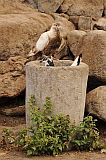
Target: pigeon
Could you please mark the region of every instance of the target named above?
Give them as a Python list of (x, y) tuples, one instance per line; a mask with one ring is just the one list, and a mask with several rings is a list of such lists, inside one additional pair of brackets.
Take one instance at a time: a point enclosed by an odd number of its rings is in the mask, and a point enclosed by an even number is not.
[(71, 66), (79, 66), (81, 61), (82, 61), (82, 54), (80, 54), (74, 61)]

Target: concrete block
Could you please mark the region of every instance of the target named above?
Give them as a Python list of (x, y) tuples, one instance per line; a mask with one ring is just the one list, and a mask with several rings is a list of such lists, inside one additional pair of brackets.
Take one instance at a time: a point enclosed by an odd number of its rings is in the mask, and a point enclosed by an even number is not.
[(57, 114), (61, 113), (65, 115), (69, 115), (70, 117), (71, 123), (76, 125), (80, 123), (83, 119), (85, 106), (86, 92), (87, 81), (88, 75), (89, 70), (87, 65), (83, 63), (82, 62), (79, 66), (71, 67), (72, 61), (66, 60), (68, 61), (63, 60), (61, 61), (54, 61), (55, 66), (53, 67), (45, 67), (44, 65), (37, 61), (35, 61), (27, 63), (26, 68), (26, 121), (28, 125), (30, 122), (30, 111), (28, 103), (30, 96), (33, 95), (35, 96), (38, 107), (42, 107), (45, 101), (45, 97), (50, 97), (53, 105), (53, 114)]

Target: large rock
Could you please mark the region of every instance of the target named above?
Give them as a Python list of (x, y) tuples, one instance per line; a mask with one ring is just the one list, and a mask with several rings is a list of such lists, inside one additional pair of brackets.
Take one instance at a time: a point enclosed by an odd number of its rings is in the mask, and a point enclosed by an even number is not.
[(38, 0), (37, 5), (38, 3), (38, 10), (42, 12), (49, 13), (56, 12), (64, 0), (52, 0), (54, 1), (46, 0)]
[(22, 56), (18, 56), (16, 57), (12, 57), (10, 58), (6, 61), (0, 61), (0, 97), (13, 97), (19, 95), (24, 89), (25, 91), (25, 81), (24, 68), (24, 64), (26, 60), (27, 59), (20, 57)]
[(90, 76), (92, 76), (104, 82), (106, 82), (106, 32), (104, 31), (96, 30), (88, 32), (83, 38), (83, 40), (80, 50), (79, 54), (80, 53), (82, 53), (83, 57), (83, 62), (84, 62), (89, 65), (90, 71)]
[(106, 86), (101, 86), (91, 91), (87, 94), (86, 105), (86, 110), (90, 113), (105, 121), (106, 123)]
[(90, 17), (80, 16), (79, 18), (78, 25), (78, 29), (81, 30), (91, 30), (92, 28), (92, 18)]
[(23, 0), (0, 0), (0, 97), (13, 97), (19, 95), (24, 89), (25, 91), (25, 79), (24, 68), (24, 64), (26, 60), (26, 56), (29, 52), (30, 50), (35, 44), (38, 38), (41, 34), (43, 32), (49, 29), (54, 20), (51, 16), (43, 13), (35, 12), (35, 10), (29, 6), (30, 5), (25, 4)]
[(95, 29), (102, 30), (106, 31), (106, 17), (101, 17), (103, 18), (98, 19), (98, 21), (94, 23), (93, 29), (94, 28)]
[(82, 45), (82, 43), (83, 37), (87, 34), (85, 33), (87, 32), (78, 30), (74, 30), (70, 32), (69, 33), (67, 37), (68, 43), (68, 44), (70, 48), (71, 51), (75, 57), (79, 55), (80, 49)]
[(104, 0), (104, 16), (106, 16), (106, 0)]
[(62, 12), (67, 14), (70, 18), (70, 21), (73, 22), (76, 27), (76, 29), (86, 30), (90, 30), (92, 29), (93, 21), (101, 17), (102, 17), (104, 8), (103, 1), (103, 0), (98, 1), (98, 0), (93, 1), (89, 0), (65, 0), (62, 4), (60, 8), (59, 9), (60, 13)]
[(86, 88), (88, 75), (88, 70), (89, 70), (87, 65), (83, 63), (80, 64), (80, 66), (71, 67), (72, 62), (69, 60), (65, 61), (64, 60), (60, 61), (54, 61), (54, 67), (46, 67), (38, 61), (34, 62), (31, 62), (26, 65), (26, 108), (27, 124), (31, 123), (30, 119), (30, 115), (29, 98), (33, 95), (35, 96), (36, 102), (39, 107), (42, 107), (45, 101), (45, 97), (50, 97), (53, 105), (52, 109), (54, 114), (58, 114), (61, 113), (69, 116), (72, 124), (78, 124), (83, 120), (85, 105)]
[[(15, 107), (11, 107), (9, 106), (8, 108), (6, 108), (5, 107), (0, 109), (0, 114), (2, 114), (7, 116), (24, 116), (25, 115), (25, 105), (22, 106), (15, 106)], [(10, 107), (10, 108), (9, 108)]]
[(102, 17), (103, 10), (104, 8), (103, 4), (103, 0), (97, 0), (93, 1), (89, 0), (73, 0), (75, 1), (71, 0), (64, 0), (64, 1), (61, 6), (60, 9), (60, 11), (66, 13), (70, 16), (79, 16), (92, 17), (99, 18), (97, 17)]
[(69, 20), (75, 25), (76, 29), (81, 30), (85, 30), (83, 31), (89, 30), (93, 30), (93, 25), (95, 24), (96, 18), (84, 16), (71, 16), (70, 15)]
[(9, 14), (13, 13), (11, 14), (16, 13), (14, 14), (19, 13), (28, 13), (34, 11), (32, 12), (36, 11), (30, 6), (23, 2), (26, 2), (23, 0), (0, 0), (0, 14)]
[(19, 55), (25, 57), (28, 53), (30, 51), (31, 47), (35, 45), (35, 43), (42, 32), (46, 31), (51, 25), (53, 22), (54, 21), (52, 17), (46, 14), (35, 12), (35, 13), (17, 14), (10, 14), (0, 15), (0, 60), (6, 60), (10, 57)]

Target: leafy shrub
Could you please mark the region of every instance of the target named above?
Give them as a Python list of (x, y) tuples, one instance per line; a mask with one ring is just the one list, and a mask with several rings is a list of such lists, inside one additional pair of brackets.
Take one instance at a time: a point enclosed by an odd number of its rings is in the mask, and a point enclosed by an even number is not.
[(78, 126), (73, 128), (71, 134), (71, 147), (76, 150), (92, 150), (99, 149), (103, 146), (100, 144), (99, 137), (99, 132), (97, 128), (96, 127), (95, 121), (97, 120), (93, 120), (93, 117), (92, 116), (88, 116), (86, 117), (85, 117), (83, 122), (79, 124), (81, 125)]
[(89, 150), (100, 149), (101, 147), (99, 140), (99, 132), (97, 128), (96, 127), (95, 121), (91, 116), (85, 117), (83, 122), (78, 126), (71, 126), (70, 123), (69, 116), (57, 115), (52, 115), (51, 113), (52, 109), (52, 105), (51, 101), (49, 97), (47, 97), (44, 105), (42, 109), (37, 106), (36, 102), (34, 97), (31, 97), (29, 102), (31, 118), (31, 124), (32, 124), (29, 128), (21, 130), (16, 137), (12, 136), (10, 131), (6, 130), (5, 131), (3, 136), (6, 142), (8, 139), (10, 143), (12, 139), (13, 140), (12, 142), (17, 146), (22, 149), (28, 154), (26, 155), (40, 155), (45, 154), (52, 155), (56, 155), (67, 149), (70, 149), (70, 145), (72, 150), (73, 149), (80, 150)]
[(54, 155), (58, 154), (68, 147), (68, 145), (70, 134), (70, 124), (69, 117), (67, 116), (59, 115), (53, 116), (55, 115), (51, 115), (52, 104), (49, 97), (46, 98), (46, 101), (43, 108), (41, 109), (39, 109), (36, 105), (35, 99), (32, 96), (30, 100), (31, 114), (31, 120), (32, 125), (29, 129), (28, 131), (28, 135), (24, 132), (20, 132), (18, 137), (18, 141), (17, 141), (19, 146), (23, 146), (23, 148), (27, 153), (27, 155), (38, 155), (45, 154)]
[(6, 145), (13, 144), (15, 141), (14, 135), (13, 131), (12, 131), (9, 129), (5, 128), (4, 130), (3, 128), (2, 137), (3, 137), (2, 141), (2, 145)]

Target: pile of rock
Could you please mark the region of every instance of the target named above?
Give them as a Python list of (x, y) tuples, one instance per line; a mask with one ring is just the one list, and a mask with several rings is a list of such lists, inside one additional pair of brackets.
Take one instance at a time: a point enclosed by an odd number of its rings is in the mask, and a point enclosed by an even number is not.
[[(53, 22), (58, 21), (62, 22), (63, 28), (62, 34), (66, 37), (68, 46), (75, 57), (80, 54), (84, 55), (83, 56), (83, 62), (87, 63), (90, 69), (88, 85), (88, 91), (87, 96), (86, 107), (87, 111), (95, 115), (104, 120), (106, 120), (106, 115), (105, 117), (100, 113), (105, 113), (106, 102), (106, 92), (105, 88), (106, 82), (106, 17), (106, 4), (105, 0), (97, 0), (93, 1), (89, 0), (55, 0), (51, 1), (47, 0), (27, 0), (32, 4), (30, 5), (26, 2), (22, 0), (8, 0), (8, 2), (5, 0), (0, 0), (0, 98), (5, 97), (12, 97), (20, 95), (25, 89), (25, 79), (24, 64), (26, 60), (27, 55), (32, 47), (34, 46), (38, 38), (43, 32), (48, 30)], [(63, 56), (67, 57), (66, 52), (62, 52)], [(90, 99), (94, 96), (95, 98)], [(98, 108), (96, 111), (96, 106)]]

